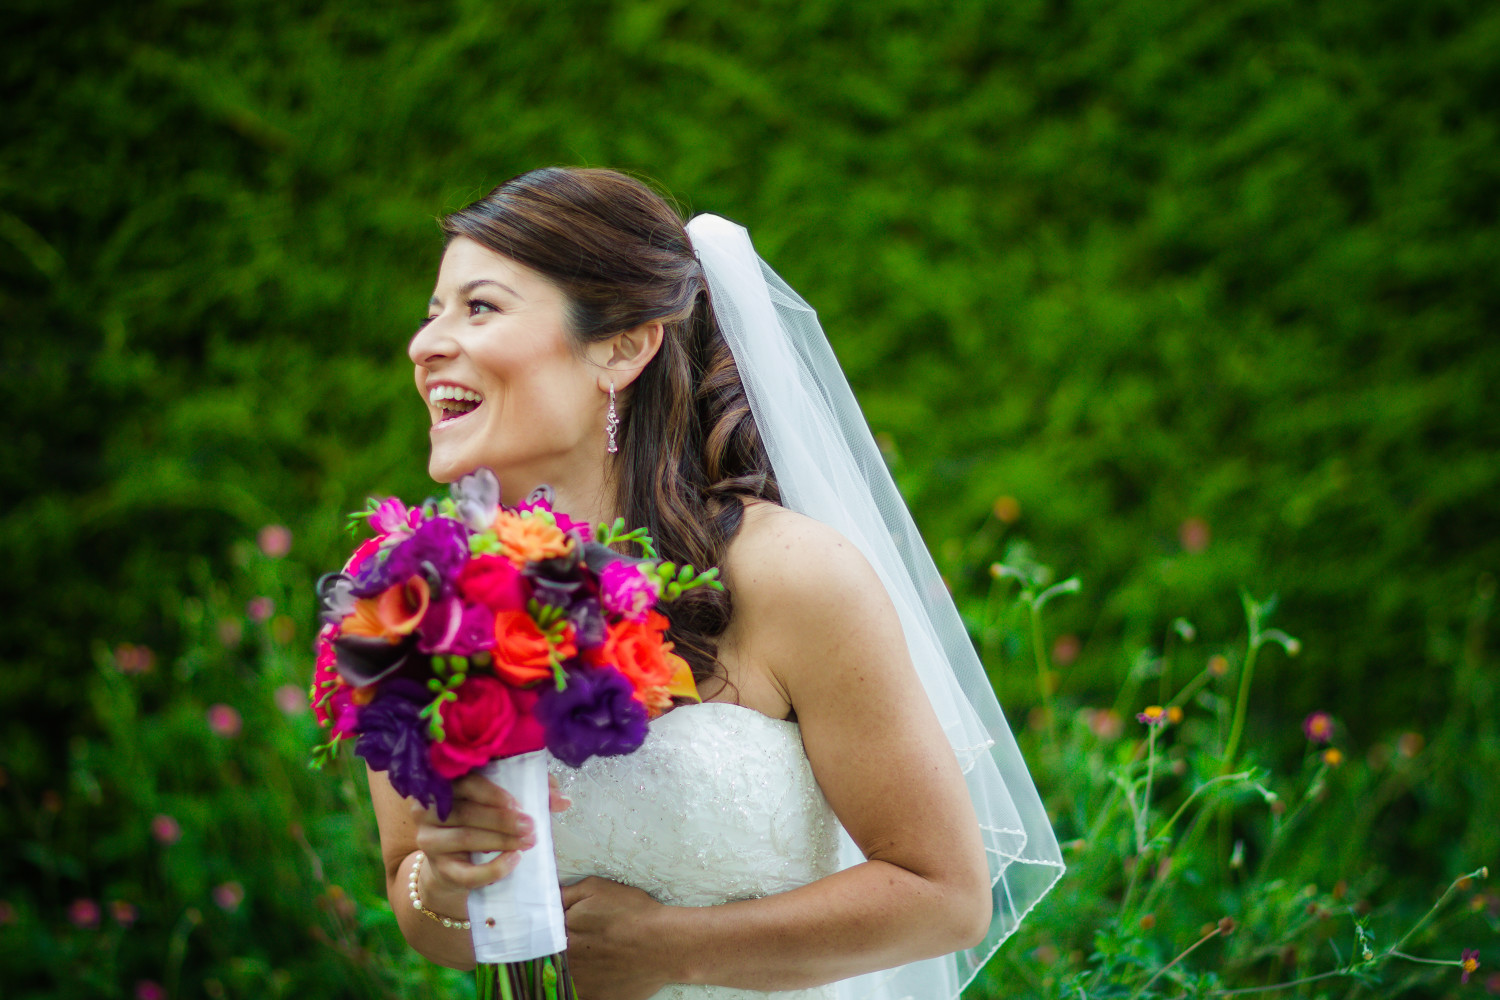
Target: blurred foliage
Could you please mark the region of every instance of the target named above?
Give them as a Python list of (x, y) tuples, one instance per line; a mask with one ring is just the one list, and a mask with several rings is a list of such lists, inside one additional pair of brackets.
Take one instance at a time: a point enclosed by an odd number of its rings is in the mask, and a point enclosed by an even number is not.
[[(0, 301), (6, 434), (0, 441), (0, 545), (7, 627), (0, 634), (0, 831), (14, 847), (0, 864), (3, 899), (25, 936), (0, 928), (6, 995), (52, 995), (50, 975), (86, 969), (95, 995), (127, 995), (137, 977), (192, 993), (418, 993), (430, 972), (401, 945), (383, 905), (359, 782), (315, 781), (299, 769), (308, 723), (267, 698), (310, 672), (311, 578), (341, 555), (340, 517), (371, 493), (426, 495), (424, 422), (402, 350), (428, 295), (439, 245), (434, 219), (516, 172), (547, 163), (617, 165), (750, 227), (763, 254), (819, 311), (1018, 725), (1036, 702), (1030, 628), (999, 616), (989, 565), (1022, 536), (1086, 585), (1055, 608), (1057, 634), (1071, 642), (1058, 711), (1134, 698), (1162, 635), (1184, 614), (1206, 635), (1234, 636), (1236, 588), (1282, 594), (1281, 624), (1305, 643), (1300, 658), (1267, 657), (1252, 693), (1244, 746), (1286, 768), (1300, 758), (1287, 724), (1318, 706), (1334, 710), (1363, 754), (1460, 723), (1463, 735), (1416, 780), (1389, 787), (1326, 877), (1394, 870), (1428, 885), (1494, 857), (1495, 837), (1469, 815), (1499, 815), (1489, 783), (1456, 755), (1496, 753), (1495, 689), (1484, 653), (1500, 545), (1496, 327), (1500, 325), (1500, 116), (1500, 12), (1475, 0), (1308, 5), (1279, 0), (1154, 3), (1049, 0), (728, 5), (657, 2), (268, 4), (171, 0), (111, 5), (15, 0), (0, 11)], [(134, 931), (64, 932), (72, 899), (139, 902)], [(290, 526), (292, 553), (275, 561), (249, 544), (266, 524)], [(227, 744), (205, 721), (211, 704), (236, 705), (245, 728)], [(166, 851), (148, 832), (156, 814), (178, 819), (183, 839)], [(231, 913), (211, 898), (228, 881), (245, 893)], [(351, 946), (309, 949), (309, 927)], [(264, 623), (244, 609), (258, 595), (276, 606)], [(363, 929), (339, 939), (344, 912)]]

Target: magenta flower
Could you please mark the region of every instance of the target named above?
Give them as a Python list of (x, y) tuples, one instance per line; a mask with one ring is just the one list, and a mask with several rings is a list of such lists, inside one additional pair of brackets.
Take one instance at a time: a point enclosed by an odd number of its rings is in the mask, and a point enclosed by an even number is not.
[(155, 981), (142, 979), (137, 982), (135, 990), (135, 1000), (166, 1000), (166, 993), (163, 987)]
[(253, 622), (264, 622), (269, 620), (274, 612), (274, 603), (269, 597), (257, 596), (248, 602), (246, 610), (247, 615)]
[(608, 563), (600, 573), (600, 599), (606, 609), (626, 619), (642, 621), (660, 597), (655, 583), (634, 563), (624, 560)]
[(292, 536), (290, 530), (281, 525), (267, 525), (260, 530), (257, 541), (260, 549), (266, 555), (273, 558), (281, 558), (288, 554), (291, 548)]
[(1461, 983), (1467, 984), (1471, 975), (1479, 968), (1479, 952), (1475, 949), (1467, 949), (1462, 952), (1460, 963), (1462, 970)]
[(1138, 721), (1152, 727), (1164, 724), (1168, 719), (1168, 711), (1161, 706), (1153, 705), (1148, 707), (1142, 712), (1137, 714)]
[(380, 502), (370, 519), (372, 524), (378, 532), (384, 535), (397, 533), (408, 534), (421, 522), (421, 509), (408, 509), (405, 504), (397, 498), (392, 497)]
[(158, 814), (152, 820), (150, 824), (152, 836), (163, 846), (170, 846), (178, 841), (181, 836), (181, 829), (179, 824), (172, 816), (164, 814)]
[(223, 703), (216, 703), (207, 709), (207, 718), (209, 726), (213, 732), (222, 737), (229, 738), (235, 737), (240, 733), (242, 726), (242, 720), (239, 712), (231, 706)]
[(238, 909), (244, 898), (244, 889), (238, 881), (229, 881), (216, 886), (212, 892), (214, 901), (223, 911), (231, 913)]
[(1304, 720), (1303, 729), (1307, 738), (1314, 743), (1323, 744), (1330, 742), (1334, 734), (1334, 725), (1332, 717), (1326, 712), (1318, 711), (1310, 714)]
[(100, 908), (93, 899), (81, 898), (72, 902), (68, 909), (68, 920), (75, 926), (82, 929), (96, 929), (100, 921)]

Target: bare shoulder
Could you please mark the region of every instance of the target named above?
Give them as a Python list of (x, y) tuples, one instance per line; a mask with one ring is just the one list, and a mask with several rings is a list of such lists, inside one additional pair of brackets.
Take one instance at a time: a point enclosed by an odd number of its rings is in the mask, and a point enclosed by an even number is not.
[(747, 681), (768, 680), (800, 717), (804, 703), (821, 689), (857, 684), (870, 674), (904, 669), (905, 645), (894, 610), (880, 579), (858, 548), (838, 531), (806, 516), (765, 503), (749, 505), (740, 529), (726, 554), (724, 578), (732, 596), (734, 611), (729, 636)]
[(811, 599), (817, 607), (829, 602), (846, 604), (850, 597), (862, 594), (884, 597), (884, 590), (869, 563), (855, 545), (836, 530), (816, 520), (771, 503), (760, 502), (747, 505), (743, 522), (726, 554), (724, 571), (737, 603), (799, 606)]

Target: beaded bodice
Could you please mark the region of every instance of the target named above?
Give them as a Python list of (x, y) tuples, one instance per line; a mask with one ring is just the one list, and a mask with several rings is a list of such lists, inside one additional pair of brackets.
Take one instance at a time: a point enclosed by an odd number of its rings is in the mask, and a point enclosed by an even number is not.
[[(559, 877), (566, 883), (592, 874), (643, 889), (659, 901), (673, 905), (704, 906), (787, 891), (832, 873), (837, 867), (838, 823), (813, 776), (797, 726), (733, 704), (709, 703), (679, 708), (654, 721), (644, 744), (634, 754), (592, 759), (576, 770), (554, 761), (552, 771), (573, 806), (552, 817)], [(834, 996), (834, 987), (771, 994), (719, 987), (668, 986), (652, 1000), (736, 1000), (767, 997), (812, 1000)]]

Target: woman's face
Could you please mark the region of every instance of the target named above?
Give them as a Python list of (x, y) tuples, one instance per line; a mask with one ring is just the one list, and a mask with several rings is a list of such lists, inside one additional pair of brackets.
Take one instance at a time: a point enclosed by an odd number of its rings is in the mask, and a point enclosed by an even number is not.
[(538, 272), (467, 239), (458, 237), (449, 244), (442, 260), (427, 320), (410, 342), (409, 354), (415, 365), (415, 382), (431, 417), (429, 474), (439, 482), (450, 482), (482, 465), (492, 468), (499, 477), (506, 501), (513, 503), (542, 482), (558, 484), (600, 466), (605, 450), (604, 414), (608, 398), (599, 389), (600, 369), (576, 349), (566, 324), (566, 298), (559, 288)]

